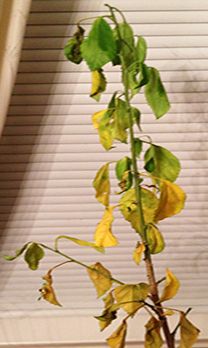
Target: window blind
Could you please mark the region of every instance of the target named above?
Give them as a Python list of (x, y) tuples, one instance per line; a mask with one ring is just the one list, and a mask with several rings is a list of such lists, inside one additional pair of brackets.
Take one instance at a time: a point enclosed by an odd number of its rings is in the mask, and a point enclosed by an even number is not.
[[(6, 126), (0, 144), (0, 220), (2, 253), (11, 253), (25, 242), (32, 240), (53, 244), (53, 239), (59, 234), (66, 234), (81, 239), (92, 240), (96, 225), (101, 217), (103, 210), (94, 197), (92, 181), (97, 170), (104, 162), (117, 160), (127, 153), (127, 146), (119, 144), (107, 154), (99, 144), (97, 135), (91, 124), (91, 114), (104, 108), (114, 90), (120, 88), (120, 75), (108, 64), (105, 69), (109, 86), (99, 105), (89, 97), (90, 85), (90, 73), (85, 65), (75, 66), (65, 60), (63, 53), (64, 45), (74, 30), (76, 22), (82, 18), (105, 14), (104, 1), (93, 0), (33, 0), (27, 26), (17, 78), (11, 100)], [(135, 105), (142, 110), (143, 134), (150, 134), (154, 142), (170, 149), (181, 161), (182, 169), (178, 184), (184, 188), (187, 194), (186, 208), (181, 214), (160, 224), (166, 241), (165, 252), (154, 257), (158, 279), (162, 277), (167, 266), (181, 279), (181, 289), (177, 297), (172, 301), (172, 305), (182, 308), (193, 307), (192, 317), (202, 330), (202, 338), (208, 338), (208, 332), (205, 324), (208, 317), (207, 279), (208, 253), (207, 213), (208, 209), (208, 115), (207, 89), (208, 85), (208, 28), (207, 24), (208, 4), (205, 0), (176, 1), (172, 2), (147, 0), (135, 1), (111, 0), (111, 4), (122, 9), (138, 35), (145, 35), (149, 48), (148, 63), (160, 69), (172, 106), (168, 115), (156, 122), (142, 95), (135, 97)], [(96, 294), (84, 270), (72, 264), (67, 265), (54, 273), (54, 282), (58, 298), (64, 307), (60, 309), (53, 308), (48, 303), (36, 301), (44, 273), (57, 262), (63, 261), (49, 253), (36, 272), (29, 271), (22, 259), (12, 263), (1, 262), (0, 309), (0, 339), (0, 343), (55, 342), (92, 342), (101, 340), (106, 334), (99, 336), (96, 320), (89, 317), (99, 314), (102, 303), (96, 299)], [(131, 258), (131, 251), (135, 244), (137, 236), (133, 232), (129, 234), (129, 226), (117, 213), (113, 229), (120, 242), (119, 247), (107, 250), (104, 256), (87, 249), (82, 249), (67, 241), (60, 244), (65, 252), (90, 264), (101, 260), (105, 266), (111, 268), (113, 275), (125, 282), (136, 282), (145, 280), (145, 272), (143, 267), (136, 268)], [(138, 333), (137, 324), (132, 324), (129, 339), (142, 340), (142, 331)], [(116, 181), (112, 170), (112, 203), (117, 201)], [(140, 315), (138, 319), (143, 323), (145, 316)]]

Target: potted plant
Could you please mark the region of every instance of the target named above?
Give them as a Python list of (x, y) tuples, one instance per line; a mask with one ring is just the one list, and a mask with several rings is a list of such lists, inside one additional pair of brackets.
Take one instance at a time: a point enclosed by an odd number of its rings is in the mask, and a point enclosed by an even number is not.
[[(44, 282), (41, 288), (41, 297), (55, 305), (60, 305), (54, 291), (52, 274), (55, 269), (69, 262), (75, 263), (86, 269), (99, 297), (104, 300), (104, 309), (100, 316), (96, 317), (102, 330), (109, 326), (117, 317), (117, 312), (122, 310), (126, 313), (115, 332), (107, 340), (108, 345), (113, 348), (124, 348), (128, 320), (134, 317), (137, 312), (146, 310), (150, 317), (145, 326), (145, 348), (160, 348), (165, 343), (168, 348), (176, 348), (176, 334), (180, 331), (180, 348), (191, 348), (197, 339), (199, 331), (187, 318), (190, 308), (185, 312), (168, 306), (167, 301), (171, 299), (176, 295), (180, 285), (179, 281), (171, 269), (167, 269), (163, 279), (156, 279), (153, 258), (155, 254), (162, 252), (165, 246), (165, 240), (158, 226), (160, 221), (179, 213), (183, 209), (186, 196), (184, 192), (175, 182), (180, 172), (180, 163), (173, 153), (158, 144), (154, 144), (149, 136), (143, 136), (140, 110), (134, 106), (134, 99), (139, 93), (143, 92), (147, 103), (157, 119), (164, 116), (170, 108), (170, 104), (158, 70), (146, 64), (147, 46), (145, 39), (141, 36), (135, 37), (132, 29), (121, 11), (114, 7), (107, 5), (109, 11), (108, 15), (98, 17), (94, 19), (89, 35), (85, 37), (85, 31), (82, 25), (83, 20), (78, 23), (77, 30), (73, 36), (67, 43), (64, 50), (67, 59), (76, 64), (87, 63), (92, 75), (92, 87), (90, 96), (98, 102), (106, 88), (107, 82), (104, 72), (104, 67), (108, 62), (120, 67), (121, 78), (123, 89), (114, 92), (105, 109), (97, 112), (92, 117), (92, 123), (97, 130), (100, 142), (106, 151), (110, 151), (119, 142), (125, 143), (129, 150), (130, 154), (121, 158), (116, 162), (107, 162), (98, 169), (93, 182), (96, 198), (103, 207), (103, 216), (96, 228), (93, 242), (84, 241), (67, 235), (56, 237), (53, 248), (38, 242), (28, 242), (13, 256), (6, 256), (6, 260), (13, 260), (23, 254), (25, 260), (33, 271), (37, 269), (40, 261), (44, 256), (45, 249), (64, 257), (65, 261), (51, 268), (43, 278)], [(59, 247), (59, 239), (67, 239), (81, 246), (91, 247), (100, 252), (109, 247), (115, 247), (119, 241), (112, 231), (115, 209), (120, 210), (124, 219), (128, 221), (131, 227), (129, 233), (135, 232), (138, 237), (138, 241), (133, 252), (133, 260), (139, 266), (140, 262), (144, 261), (146, 268), (147, 279), (140, 283), (134, 284), (127, 284), (113, 276), (105, 266), (99, 262), (88, 265), (62, 252)], [(118, 204), (111, 206), (110, 201), (111, 188), (109, 168), (114, 168), (118, 182)], [(168, 317), (177, 313), (179, 317), (177, 326), (171, 329)], [(163, 288), (160, 292), (159, 285)]]

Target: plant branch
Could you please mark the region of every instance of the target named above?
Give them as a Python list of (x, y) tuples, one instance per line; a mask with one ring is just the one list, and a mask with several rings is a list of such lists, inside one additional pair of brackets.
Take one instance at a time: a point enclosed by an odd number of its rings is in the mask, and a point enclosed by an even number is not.
[[(172, 333), (171, 334), (174, 338), (176, 334), (181, 325), (181, 324), (180, 320), (179, 322), (176, 326)], [(190, 311), (192, 310), (192, 308), (188, 308), (184, 314), (184, 316), (187, 316)]]

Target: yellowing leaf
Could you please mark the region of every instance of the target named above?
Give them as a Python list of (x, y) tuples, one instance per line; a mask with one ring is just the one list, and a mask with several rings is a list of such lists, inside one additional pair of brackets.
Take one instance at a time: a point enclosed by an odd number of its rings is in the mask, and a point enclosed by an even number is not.
[[(132, 188), (123, 194), (123, 195), (119, 202), (120, 204), (120, 209), (125, 219), (130, 222), (132, 226), (138, 233), (144, 232), (140, 230), (140, 221), (139, 214), (138, 214), (136, 201), (135, 190)], [(158, 204), (158, 200), (155, 194), (149, 190), (142, 188), (141, 192), (142, 202), (142, 206), (144, 215), (144, 219), (146, 224), (153, 222), (156, 210), (157, 210)]]
[(95, 188), (96, 192), (96, 197), (99, 202), (106, 206), (110, 205), (109, 204), (110, 185), (109, 176), (109, 163), (107, 163), (101, 167), (98, 171), (93, 182), (93, 187)]
[(166, 273), (165, 288), (164, 286), (163, 292), (161, 297), (160, 302), (166, 301), (172, 299), (177, 293), (179, 289), (180, 285), (180, 283), (176, 276), (168, 269), (167, 269)]
[(179, 348), (192, 348), (192, 347), (197, 340), (200, 330), (193, 325), (186, 317), (184, 314), (184, 313), (181, 314), (180, 325), (180, 332), (181, 338)]
[(162, 347), (163, 343), (163, 341), (160, 332), (160, 323), (156, 318), (152, 317), (145, 326), (146, 327), (145, 342), (145, 348), (158, 348)]
[(142, 259), (143, 254), (145, 250), (145, 245), (143, 243), (139, 243), (137, 247), (135, 249), (133, 253), (133, 259), (137, 265), (139, 265)]
[(179, 213), (184, 207), (186, 196), (184, 192), (179, 186), (174, 183), (164, 180), (161, 184), (161, 191), (158, 208), (155, 215), (155, 221), (163, 220), (164, 219), (172, 216)]
[(92, 119), (93, 125), (95, 129), (98, 129), (100, 121), (105, 113), (106, 113), (107, 109), (103, 110), (96, 112), (92, 115)]
[(114, 299), (111, 292), (103, 299), (103, 300), (105, 304), (105, 308), (101, 315), (99, 316), (94, 317), (99, 320), (99, 322), (100, 330), (102, 331), (111, 324), (111, 322), (117, 318), (116, 313), (116, 311), (112, 311), (111, 308), (114, 302)]
[(106, 87), (106, 80), (104, 75), (102, 71), (103, 70), (94, 70), (96, 71), (92, 71), (92, 85), (91, 92), (90, 96), (96, 100), (97, 101), (101, 100), (100, 99), (101, 93), (105, 91)]
[(112, 286), (111, 273), (100, 263), (98, 262), (93, 265), (89, 266), (91, 267), (87, 269), (89, 276), (93, 283), (96, 289), (98, 296), (99, 297), (106, 293), (111, 287)]
[(41, 293), (41, 298), (42, 298), (54, 305), (56, 305), (61, 306), (61, 305), (58, 301), (56, 297), (55, 292), (52, 286), (53, 281), (52, 278), (51, 273), (49, 270), (48, 272), (43, 278), (45, 281), (42, 286), (40, 290), (39, 290)]
[(122, 323), (116, 330), (107, 340), (108, 345), (112, 348), (124, 348), (125, 344), (125, 340), (127, 331), (127, 325), (126, 321), (123, 321)]
[(105, 248), (106, 247), (110, 247), (118, 245), (118, 241), (116, 237), (112, 234), (111, 227), (112, 223), (114, 219), (112, 213), (114, 207), (110, 207), (106, 208), (105, 212), (100, 222), (97, 226), (94, 237), (95, 243), (96, 246)]
[(114, 295), (116, 300), (118, 304), (122, 308), (129, 314), (134, 314), (137, 310), (143, 306), (143, 304), (139, 301), (145, 300), (147, 297), (149, 290), (149, 285), (145, 283), (142, 283), (138, 284), (131, 284), (123, 285), (119, 286), (114, 289)]
[(148, 246), (149, 246), (150, 253), (153, 254), (159, 253), (164, 249), (165, 245), (163, 237), (161, 233), (158, 228), (154, 225), (153, 224), (149, 224), (147, 228), (146, 234)]

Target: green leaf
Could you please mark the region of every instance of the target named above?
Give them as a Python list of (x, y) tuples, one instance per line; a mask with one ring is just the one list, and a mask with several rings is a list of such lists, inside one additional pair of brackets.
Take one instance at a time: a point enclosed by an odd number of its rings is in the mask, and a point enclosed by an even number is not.
[(134, 138), (134, 149), (136, 156), (136, 157), (140, 158), (140, 155), (142, 151), (142, 147), (143, 143), (139, 138)]
[(114, 295), (118, 305), (128, 313), (128, 314), (133, 315), (137, 310), (143, 306), (143, 302), (139, 302), (144, 300), (147, 298), (149, 290), (149, 285), (145, 283), (142, 283), (138, 284), (128, 284), (119, 286), (114, 289)]
[(66, 239), (71, 241), (80, 246), (86, 246), (91, 247), (98, 251), (99, 252), (104, 253), (104, 248), (100, 247), (99, 247), (94, 243), (82, 240), (72, 237), (64, 235), (62, 235), (58, 236), (55, 240), (55, 244), (57, 247), (57, 242), (61, 239)]
[(147, 53), (147, 45), (145, 40), (141, 35), (138, 39), (136, 47), (136, 52), (137, 58), (140, 63), (143, 63), (145, 61)]
[(109, 163), (107, 163), (101, 167), (96, 174), (96, 175), (93, 181), (93, 187), (95, 188), (96, 192), (96, 197), (99, 202), (106, 206), (110, 205), (109, 204), (110, 187), (109, 174)]
[(146, 231), (146, 234), (148, 246), (151, 254), (155, 254), (159, 253), (164, 249), (165, 245), (163, 237), (161, 233), (158, 228), (154, 225), (153, 224), (149, 224)]
[(96, 289), (98, 297), (102, 296), (103, 295), (111, 288), (112, 284), (111, 275), (110, 271), (105, 268), (101, 263), (98, 262), (93, 265), (89, 266), (91, 267), (87, 269), (88, 274)]
[[(128, 23), (124, 22), (123, 22), (118, 24), (118, 25), (114, 30), (114, 36), (117, 43), (117, 54), (122, 55), (123, 58), (127, 67), (131, 65), (135, 60), (135, 54), (134, 39), (134, 35), (131, 27)], [(118, 34), (119, 31), (119, 36)]]
[(76, 64), (80, 64), (82, 60), (82, 56), (80, 51), (80, 47), (82, 42), (84, 38), (84, 29), (80, 26), (78, 26), (78, 28), (76, 32), (73, 36), (67, 43), (64, 48), (64, 53), (66, 57), (69, 61), (71, 61)]
[(115, 103), (115, 110), (112, 116), (114, 120), (114, 139), (116, 139), (122, 142), (126, 143), (127, 141), (127, 137), (128, 135), (126, 129), (130, 128), (129, 127), (129, 114), (127, 104), (126, 102), (119, 98), (116, 98)]
[(138, 84), (137, 88), (139, 89), (143, 86), (147, 85), (147, 84), (149, 80), (148, 68), (145, 64), (141, 63), (140, 66), (140, 70)]
[(179, 348), (192, 348), (195, 342), (197, 341), (200, 330), (191, 323), (186, 317), (184, 313), (181, 313), (180, 324), (180, 334), (181, 338), (179, 346)]
[(102, 17), (98, 17), (94, 22), (91, 30), (88, 37), (83, 42), (81, 46), (81, 50), (82, 56), (92, 71), (101, 69), (105, 64), (111, 61), (115, 58), (116, 54), (116, 44), (111, 27), (109, 25)]
[(125, 346), (125, 341), (127, 330), (127, 324), (125, 320), (122, 323), (116, 330), (107, 340), (108, 345), (112, 348), (124, 348)]
[(150, 106), (156, 117), (157, 118), (159, 118), (169, 111), (170, 105), (165, 89), (160, 78), (160, 76), (158, 70), (152, 67), (149, 67), (148, 72), (149, 77), (148, 75), (149, 80), (147, 85), (145, 87), (145, 94), (147, 101), (147, 102)]
[(115, 171), (116, 169), (116, 175), (118, 179), (119, 180), (120, 180), (119, 186), (121, 187), (122, 191), (122, 192), (128, 190), (132, 185), (132, 175), (131, 170), (132, 160), (127, 156), (126, 156), (118, 161), (117, 160)]
[(29, 242), (25, 244), (22, 248), (15, 251), (15, 255), (14, 256), (6, 255), (4, 257), (5, 260), (8, 261), (12, 261), (19, 257), (26, 249), (29, 243), (30, 245), (30, 242)]
[(94, 70), (96, 71), (92, 71), (92, 85), (91, 92), (90, 96), (96, 100), (97, 101), (99, 101), (101, 96), (101, 93), (105, 91), (106, 87), (106, 80), (104, 75), (102, 71), (103, 70)]
[(38, 268), (39, 262), (44, 256), (44, 254), (45, 254), (43, 249), (39, 244), (35, 243), (31, 243), (27, 249), (25, 254), (24, 257), (24, 258), (28, 265), (31, 270), (35, 270)]
[(145, 326), (146, 327), (145, 342), (145, 348), (158, 348), (162, 347), (163, 343), (163, 341), (160, 332), (160, 323), (156, 318), (152, 317), (147, 323)]
[(179, 161), (175, 155), (165, 148), (160, 146), (154, 145), (152, 144), (145, 154), (145, 169), (149, 172), (151, 172), (154, 176), (174, 182), (177, 178), (180, 172), (181, 167)]

